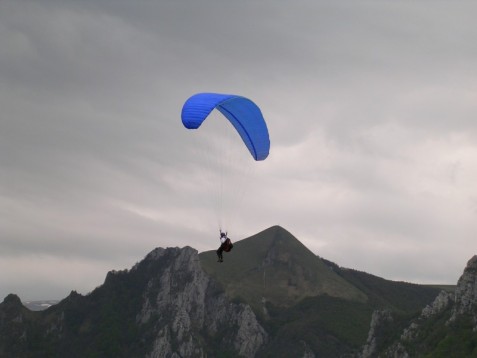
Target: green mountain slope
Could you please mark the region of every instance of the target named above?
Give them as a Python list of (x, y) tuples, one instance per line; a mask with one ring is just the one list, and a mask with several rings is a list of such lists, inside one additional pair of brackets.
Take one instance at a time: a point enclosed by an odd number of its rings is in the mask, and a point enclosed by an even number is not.
[(330, 261), (323, 259), (323, 262), (327, 264), (333, 271), (358, 288), (368, 296), (369, 302), (375, 309), (391, 309), (403, 313), (415, 313), (419, 311), (426, 305), (430, 303), (439, 293), (442, 289), (437, 286), (413, 284), (412, 283), (392, 281), (364, 272), (352, 269), (348, 269), (342, 268)]
[(377, 309), (388, 309), (395, 312), (395, 321), (389, 334), (393, 335), (401, 331), (408, 321), (437, 296), (439, 289), (425, 286), (387, 280), (362, 272), (342, 268), (331, 262), (320, 258), (310, 251), (286, 230), (278, 226), (274, 226), (249, 238), (236, 242), (232, 252), (224, 255), (225, 263), (218, 263), (214, 250), (199, 254), (202, 268), (219, 281), (230, 297), (250, 304), (261, 319), (271, 337), (269, 343), (262, 350), (258, 357), (297, 356), (306, 356), (307, 352), (313, 352), (316, 356), (331, 357), (352, 356), (358, 354), (365, 343), (368, 335), (372, 313)]
[(203, 269), (221, 283), (230, 297), (241, 300), (252, 305), (256, 312), (263, 313), (264, 303), (269, 302), (276, 306), (289, 307), (295, 304), (304, 298), (323, 295), (359, 302), (367, 302), (367, 297), (363, 292), (331, 270), (324, 262), (309, 250), (291, 234), (280, 226), (274, 226), (246, 239), (234, 243), (234, 247), (231, 253), (224, 253), (224, 263), (218, 263), (215, 251), (204, 252), (199, 255)]
[(368, 334), (370, 321), (373, 309), (369, 304), (332, 297), (325, 295), (306, 298), (290, 308), (282, 309), (268, 305), (270, 319), (266, 322), (266, 326), (272, 338), (267, 346), (261, 352), (260, 357), (301, 357), (306, 356), (306, 352), (312, 352), (317, 357), (350, 357), (358, 353), (365, 342)]

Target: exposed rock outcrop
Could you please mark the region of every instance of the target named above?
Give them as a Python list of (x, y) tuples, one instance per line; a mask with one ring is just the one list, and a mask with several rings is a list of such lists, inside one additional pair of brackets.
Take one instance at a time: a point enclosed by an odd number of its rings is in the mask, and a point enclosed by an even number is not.
[(421, 327), (424, 322), (434, 316), (440, 315), (452, 305), (453, 301), (453, 294), (445, 291), (441, 291), (434, 301), (423, 309), (419, 317), (410, 324), (409, 327), (405, 328), (400, 338), (402, 340), (400, 341), (411, 342), (418, 339), (418, 334)]
[[(442, 355), (442, 346), (446, 347), (447, 352), (452, 352), (456, 356), (475, 356), (477, 350), (473, 350), (473, 342), (477, 340), (477, 256), (473, 256), (468, 262), (458, 282), (454, 293), (443, 291), (436, 297), (432, 303), (423, 308), (419, 316), (412, 320), (402, 332), (399, 339), (380, 349), (375, 349), (372, 338), (375, 334), (376, 329), (372, 323), (368, 340), (363, 350), (363, 357), (409, 357)], [(436, 335), (432, 332), (439, 332), (438, 336), (447, 342), (440, 347), (440, 341), (436, 339)], [(472, 325), (470, 329), (468, 321)]]
[(374, 357), (379, 347), (380, 342), (379, 342), (382, 335), (393, 322), (393, 318), (390, 311), (386, 310), (375, 310), (372, 315), (368, 337), (366, 343), (363, 348), (362, 358), (369, 358)]
[(172, 263), (164, 268), (161, 274), (150, 279), (143, 294), (143, 306), (137, 317), (137, 321), (141, 324), (146, 324), (154, 321), (156, 333), (152, 350), (147, 357), (159, 357), (176, 355), (187, 357), (203, 357), (207, 355), (203, 347), (203, 341), (215, 337), (217, 341), (217, 346), (230, 347), (241, 355), (247, 357), (253, 357), (257, 351), (267, 340), (267, 335), (265, 331), (260, 325), (251, 309), (248, 305), (229, 302), (224, 293), (221, 293), (215, 283), (201, 269), (196, 250), (188, 247), (182, 249), (156, 249), (145, 260), (164, 260)]
[(450, 305), (454, 303), (454, 296), (452, 293), (445, 291), (441, 291), (432, 304), (428, 305), (422, 310), (420, 319), (425, 319), (439, 314), (446, 310)]
[(452, 315), (449, 321), (452, 322), (456, 320), (460, 315), (466, 314), (472, 317), (474, 324), (474, 330), (477, 330), (477, 254), (469, 260), (462, 276), (459, 278), (455, 292), (455, 304), (452, 311)]

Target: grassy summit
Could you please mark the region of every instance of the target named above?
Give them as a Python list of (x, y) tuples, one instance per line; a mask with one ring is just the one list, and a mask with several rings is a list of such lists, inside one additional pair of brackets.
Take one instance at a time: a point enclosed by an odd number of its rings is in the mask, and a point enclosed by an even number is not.
[(364, 293), (331, 270), (323, 261), (309, 250), (291, 234), (280, 226), (274, 226), (248, 238), (234, 243), (234, 248), (230, 254), (224, 253), (224, 263), (218, 263), (215, 251), (208, 251), (200, 254), (201, 264), (205, 271), (217, 279), (224, 287), (229, 296), (249, 303), (260, 312), (264, 302), (270, 302), (277, 306), (289, 307), (306, 297), (323, 295), (355, 301), (364, 302), (368, 299)]

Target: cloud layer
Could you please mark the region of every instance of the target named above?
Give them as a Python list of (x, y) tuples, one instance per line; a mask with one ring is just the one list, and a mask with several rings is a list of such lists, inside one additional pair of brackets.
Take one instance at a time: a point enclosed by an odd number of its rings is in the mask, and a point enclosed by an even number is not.
[[(233, 238), (240, 239), (279, 223), (317, 254), (344, 266), (362, 270), (390, 279), (430, 283), (455, 283), (468, 259), (477, 252), (477, 188), (477, 95), (475, 3), (378, 2), (348, 3), (299, 1), (287, 4), (269, 1), (229, 3), (213, 1), (179, 2), (5, 1), (0, 2), (0, 248), (0, 296), (15, 292), (24, 299), (61, 298), (74, 289), (85, 294), (101, 283), (107, 270), (128, 268), (155, 247), (189, 245), (201, 251), (217, 247), (218, 211)], [(209, 153), (234, 143), (217, 116), (199, 136), (184, 129), (180, 121), (181, 104), (192, 94), (203, 91), (242, 94), (258, 103), (269, 125), (272, 147), (269, 159), (254, 166), (239, 156), (219, 165)], [(216, 201), (224, 198), (223, 208)], [(236, 156), (240, 147), (231, 149)]]

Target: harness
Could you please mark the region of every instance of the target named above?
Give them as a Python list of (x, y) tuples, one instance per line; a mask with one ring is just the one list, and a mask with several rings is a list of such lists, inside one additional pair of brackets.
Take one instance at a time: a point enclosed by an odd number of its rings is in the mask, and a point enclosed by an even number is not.
[(233, 247), (233, 245), (230, 239), (228, 237), (225, 242), (222, 245), (223, 251), (227, 252), (231, 252), (230, 251)]

